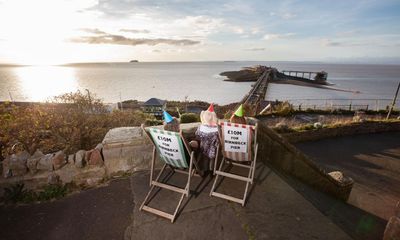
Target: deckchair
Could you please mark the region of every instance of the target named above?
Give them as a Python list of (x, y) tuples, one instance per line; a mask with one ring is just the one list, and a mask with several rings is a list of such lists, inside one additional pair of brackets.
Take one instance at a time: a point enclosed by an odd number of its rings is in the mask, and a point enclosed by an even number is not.
[[(150, 179), (150, 189), (141, 205), (139, 210), (143, 210), (168, 219), (173, 223), (180, 207), (185, 196), (188, 197), (190, 192), (190, 183), (192, 175), (194, 175), (197, 168), (197, 164), (194, 159), (194, 153), (181, 133), (161, 130), (156, 128), (149, 128), (145, 129), (142, 124), (142, 129), (148, 136), (153, 144), (153, 152), (151, 164)], [(181, 196), (173, 214), (168, 213), (158, 209), (153, 208), (148, 205), (150, 203), (149, 198), (155, 187), (161, 188), (179, 193)], [(160, 178), (168, 166), (174, 172), (187, 174), (187, 181), (184, 188), (180, 188), (161, 181)], [(153, 180), (153, 177), (155, 169), (155, 159), (158, 157), (164, 164), (155, 180)], [(192, 169), (194, 165), (195, 169)]]
[[(254, 126), (241, 124), (233, 124), (226, 122), (221, 122), (219, 125), (219, 135), (222, 149), (221, 150), (223, 156), (217, 171), (215, 163), (214, 172), (216, 176), (213, 185), (211, 189), (210, 196), (218, 197), (239, 203), (243, 206), (245, 205), (249, 185), (253, 183), (255, 169), (257, 157), (258, 144), (257, 141), (257, 125)], [(220, 176), (221, 178), (226, 177), (246, 182), (245, 190), (242, 198), (238, 198), (228, 195), (220, 193), (215, 191), (216, 184)], [(230, 173), (227, 169), (222, 170), (226, 163), (231, 165), (240, 167), (248, 170), (247, 176)]]

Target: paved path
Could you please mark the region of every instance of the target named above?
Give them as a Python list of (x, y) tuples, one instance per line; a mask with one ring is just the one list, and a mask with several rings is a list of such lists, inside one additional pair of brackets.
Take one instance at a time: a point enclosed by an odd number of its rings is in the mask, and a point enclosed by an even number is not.
[[(340, 225), (335, 224), (328, 214), (323, 213), (309, 201), (304, 198), (302, 185), (290, 185), (279, 176), (263, 164), (258, 164), (256, 175), (257, 181), (251, 191), (247, 205), (243, 209), (240, 205), (220, 199), (208, 197), (208, 193), (212, 182), (209, 176), (203, 180), (196, 177), (192, 184), (193, 196), (184, 201), (182, 210), (174, 224), (166, 220), (144, 212), (138, 212), (138, 208), (148, 189), (148, 172), (139, 172), (128, 178), (114, 181), (108, 186), (90, 190), (75, 194), (58, 201), (27, 206), (11, 207), (0, 207), (0, 219), (1, 239), (134, 239), (289, 239), (351, 239), (352, 233), (358, 230), (351, 226), (346, 228)], [(166, 210), (172, 207), (170, 200), (176, 198), (175, 193), (167, 193), (161, 190), (154, 199), (154, 203), (160, 208)], [(219, 187), (220, 191), (232, 190), (234, 194), (239, 194), (243, 186), (225, 180)], [(175, 174), (169, 181), (181, 184), (181, 176)], [(366, 239), (361, 235), (356, 235), (360, 239)]]
[(395, 205), (400, 199), (400, 132), (385, 133), (353, 136), (328, 139), (312, 142), (308, 142), (297, 144), (297, 147), (327, 169), (331, 171), (340, 170), (355, 180), (354, 186), (348, 202), (353, 205), (386, 220), (394, 214)]

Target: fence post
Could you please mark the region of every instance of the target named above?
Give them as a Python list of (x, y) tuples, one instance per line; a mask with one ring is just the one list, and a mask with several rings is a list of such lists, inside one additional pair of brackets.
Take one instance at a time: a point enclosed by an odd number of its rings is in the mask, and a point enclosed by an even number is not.
[(349, 111), (353, 110), (352, 109), (352, 101), (350, 101), (349, 107)]
[(390, 108), (387, 116), (386, 119), (389, 119), (390, 116), (396, 102), (397, 97), (400, 87), (400, 80), (394, 97)]

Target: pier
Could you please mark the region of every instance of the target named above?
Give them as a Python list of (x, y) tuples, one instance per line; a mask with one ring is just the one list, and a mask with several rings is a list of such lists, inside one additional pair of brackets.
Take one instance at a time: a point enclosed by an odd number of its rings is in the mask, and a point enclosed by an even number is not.
[(264, 66), (258, 66), (258, 68), (262, 70), (262, 74), (257, 78), (256, 83), (252, 85), (252, 89), (245, 96), (240, 103), (246, 106), (249, 116), (254, 116), (258, 114), (261, 110), (261, 104), (265, 99), (269, 83), (283, 83), (288, 80), (295, 81), (308, 84), (326, 85), (327, 73), (323, 71), (319, 72), (303, 71), (284, 70), (280, 72), (275, 68), (268, 67)]
[(281, 72), (286, 75), (289, 76), (296, 77), (300, 77), (304, 79), (315, 80), (317, 76), (322, 75), (321, 77), (326, 80), (327, 78), (327, 73), (325, 72), (319, 72), (301, 71), (283, 70)]
[(242, 99), (241, 104), (243, 104), (251, 108), (251, 115), (255, 115), (258, 113), (260, 102), (264, 100), (267, 90), (269, 82), (270, 82), (274, 75), (273, 72), (276, 69), (265, 67), (264, 71), (253, 86), (249, 93)]

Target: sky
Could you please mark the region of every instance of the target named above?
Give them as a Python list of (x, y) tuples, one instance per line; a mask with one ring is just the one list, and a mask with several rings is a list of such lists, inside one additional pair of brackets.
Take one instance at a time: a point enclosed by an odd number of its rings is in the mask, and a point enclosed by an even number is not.
[(75, 62), (126, 62), (133, 59), (141, 61), (222, 61), (226, 60), (283, 61), (367, 62), (376, 63), (400, 63), (400, 0), (282, 0), (278, 1), (262, 0), (233, 1), (211, 0), (54, 0), (0, 0), (0, 63), (33, 64), (59, 64)]

